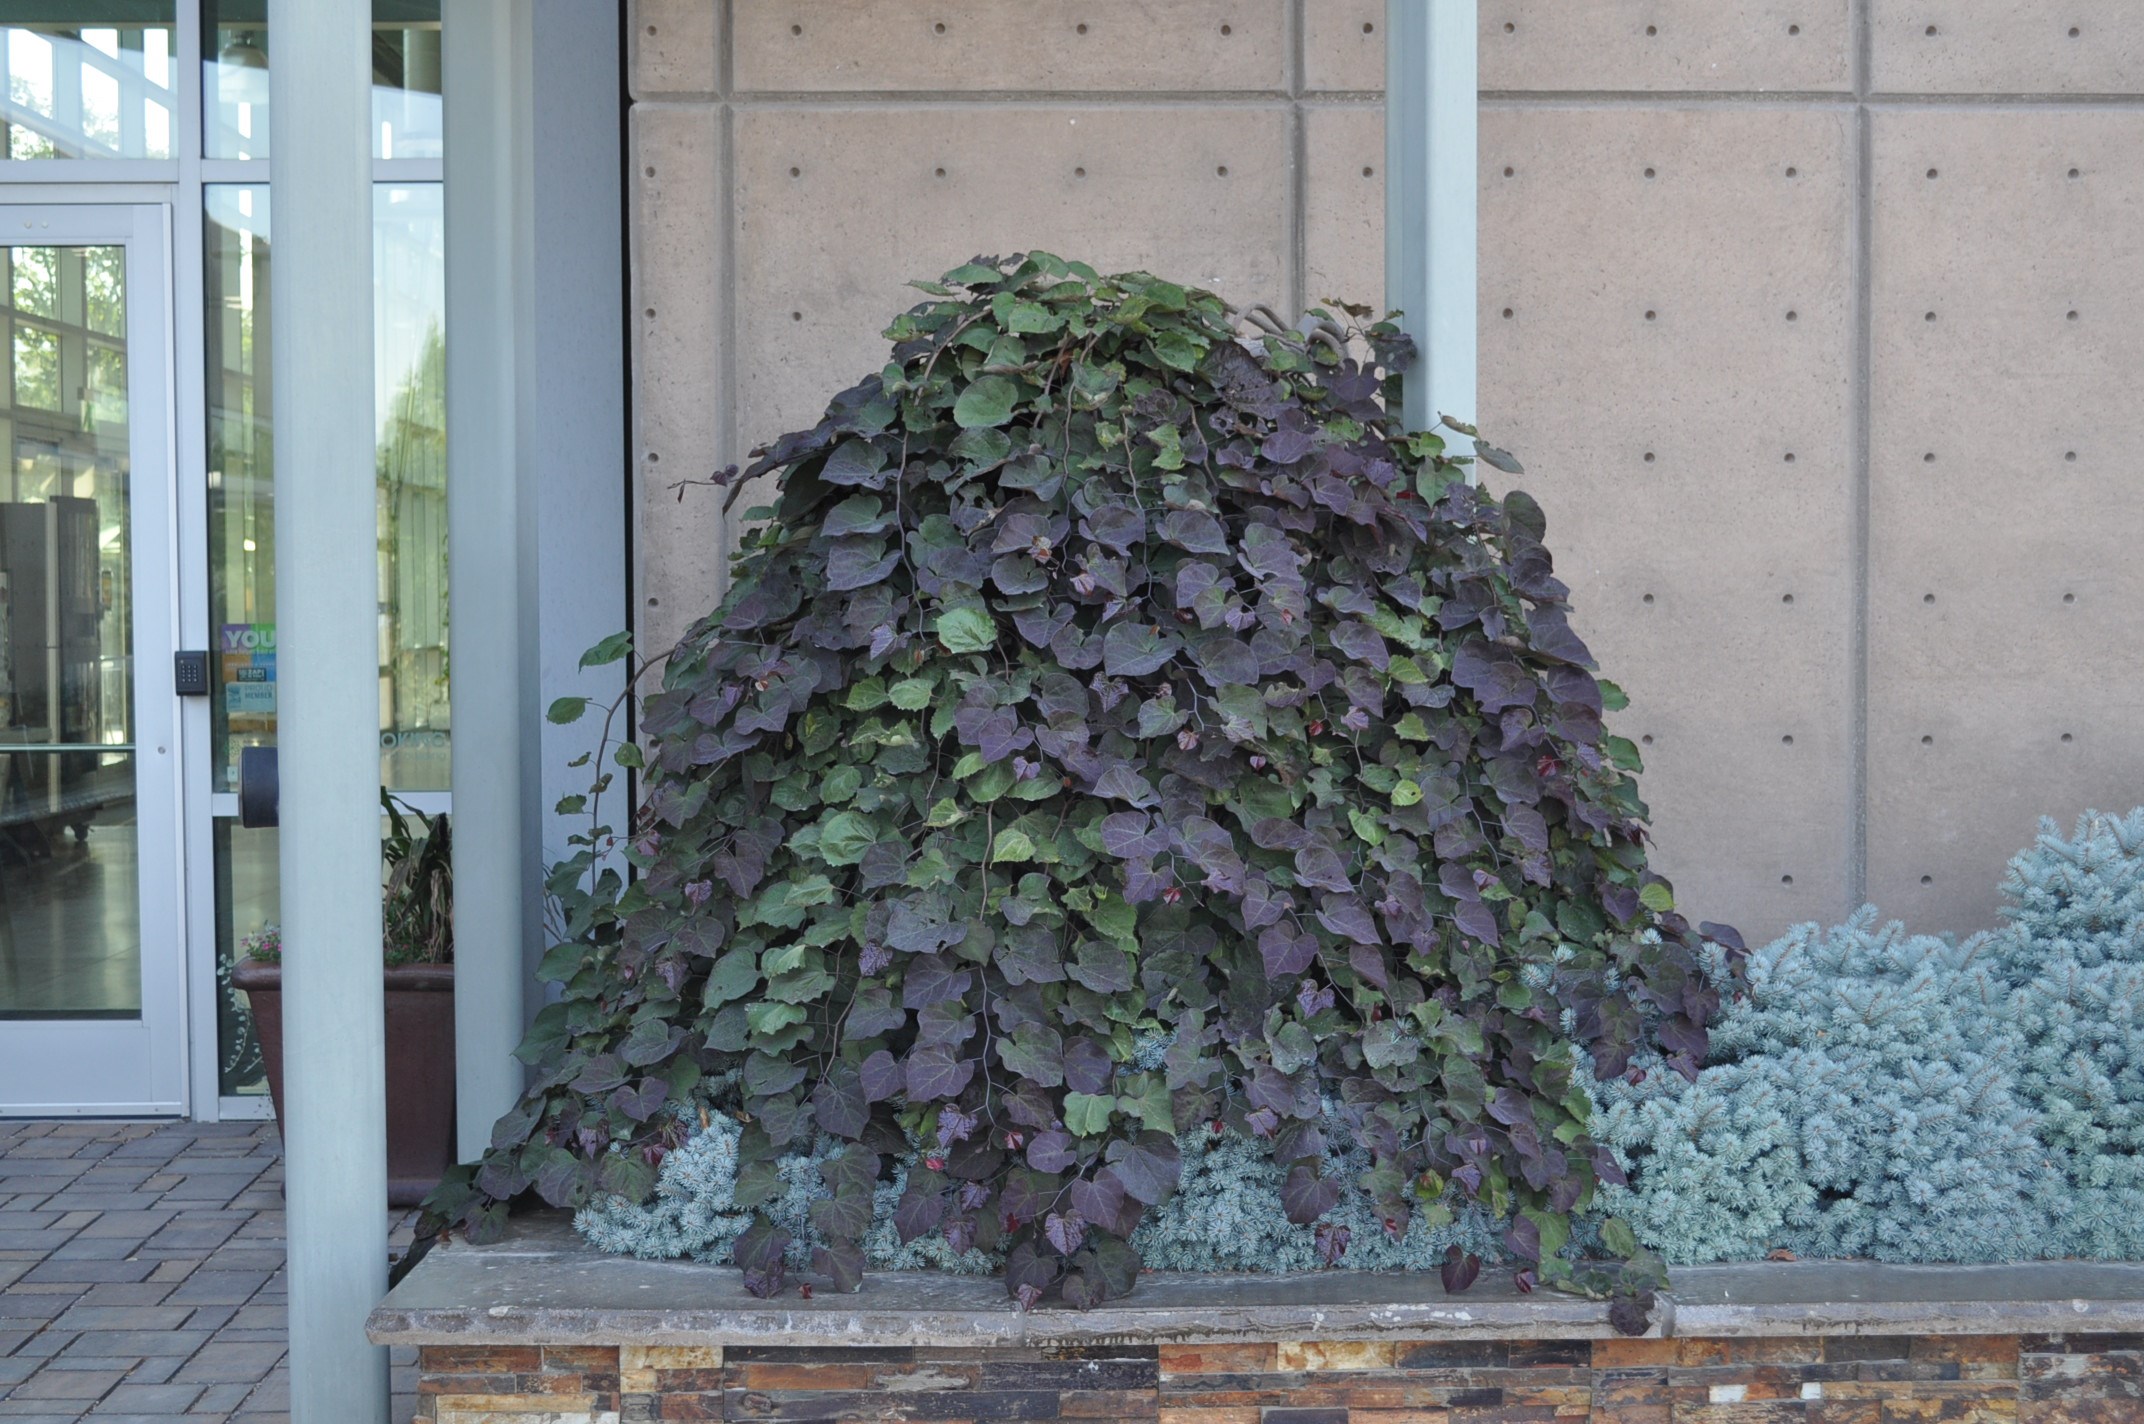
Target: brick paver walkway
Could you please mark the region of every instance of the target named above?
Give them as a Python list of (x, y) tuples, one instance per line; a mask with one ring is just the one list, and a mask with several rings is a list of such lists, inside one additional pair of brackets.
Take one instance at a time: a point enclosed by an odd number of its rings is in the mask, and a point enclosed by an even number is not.
[[(261, 1424), (288, 1419), (283, 1220), (279, 1142), (272, 1123), (0, 1122), (0, 1424), (36, 1421), (210, 1420)], [(415, 1370), (397, 1358), (395, 1419), (410, 1419)]]

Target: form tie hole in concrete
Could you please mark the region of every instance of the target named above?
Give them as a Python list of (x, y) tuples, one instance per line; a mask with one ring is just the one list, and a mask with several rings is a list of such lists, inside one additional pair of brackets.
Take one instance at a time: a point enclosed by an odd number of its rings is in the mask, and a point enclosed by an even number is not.
[(2079, 27), (2072, 26), (2068, 31), (2069, 38), (2075, 39), (2080, 37), (2081, 31)]
[(1375, 27), (1373, 23), (1369, 22), (1364, 22), (1362, 26), (1362, 33), (1367, 35), (1374, 33)]
[(1506, 166), (1503, 170), (1503, 177), (1510, 178), (1515, 176), (1515, 168), (1511, 166)]
[(1937, 313), (1931, 311), (1924, 314), (1924, 321), (1933, 323), (1937, 320)]
[(1793, 310), (1789, 310), (1786, 314), (1786, 320), (1790, 322), (1794, 322), (1798, 320), (1798, 313)]
[(1932, 24), (1927, 26), (1924, 33), (1928, 36), (1932, 37), (1938, 34), (1938, 27)]
[(1083, 22), (1076, 25), (1076, 33), (1083, 35), (1088, 34), (1088, 25)]
[(646, 27), (645, 33), (652, 38), (659, 32), (655, 25), (650, 25)]
[(1075, 177), (1083, 179), (1087, 176), (1087, 172), (1084, 167), (1075, 167)]
[(1782, 596), (1782, 603), (1785, 605), (1792, 605), (1795, 600), (1794, 596), (1790, 593)]
[(1937, 460), (1934, 452), (1926, 452), (1924, 455), (1924, 463), (1933, 463)]
[(793, 36), (801, 36), (803, 32), (803, 27), (799, 24), (793, 24), (791, 27), (791, 32)]
[(660, 457), (659, 453), (655, 452), (649, 452), (646, 457), (648, 463), (659, 463)]
[(1932, 884), (1933, 877), (1929, 875), (1924, 875), (1920, 877), (1920, 883), (1925, 886)]
[(1783, 735), (1781, 740), (1783, 745), (1791, 746), (1794, 742), (1794, 738), (1791, 734)]
[(803, 318), (801, 311), (792, 311), (792, 320), (795, 322), (801, 322)]
[(1654, 739), (1650, 734), (1641, 736), (1641, 745), (1648, 746), (1653, 745)]
[(2077, 459), (2077, 452), (2073, 451), (2066, 451), (2064, 457), (2066, 462), (2074, 463)]
[(1658, 31), (1656, 26), (1652, 25), (1648, 25), (1645, 32), (1648, 37), (1652, 37), (1657, 36)]
[(1801, 32), (1801, 27), (1797, 24), (1790, 24), (1788, 28), (1788, 32), (1790, 36), (1798, 36)]
[(645, 317), (652, 320), (656, 315), (656, 309), (652, 307), (645, 308)]
[(933, 28), (935, 34), (942, 35), (946, 33), (947, 27), (943, 22), (936, 22)]
[(1507, 21), (1503, 26), (1504, 33), (1511, 34), (1515, 32), (1516, 27), (1514, 23)]
[(1798, 170), (1795, 166), (1790, 166), (1785, 169), (1785, 176), (1790, 179), (1798, 177)]
[(1362, 170), (1362, 176), (1366, 178), (1374, 177), (1374, 167), (1366, 165)]
[(1781, 876), (1781, 884), (1787, 886), (1791, 886), (1794, 882), (1793, 878), (1790, 874)]
[(1228, 176), (1229, 170), (1225, 165), (1216, 167), (1217, 176), (1224, 177)]
[(1923, 746), (1933, 746), (1933, 739), (1932, 735), (1923, 735), (1920, 740)]
[[(934, 176), (941, 179), (947, 177), (947, 170), (943, 167), (938, 167), (934, 169)], [(1083, 176), (1084, 170), (1078, 170)]]
[(2076, 600), (2074, 593), (2068, 593), (2063, 596), (2063, 602), (2066, 604), (2074, 604)]
[[(799, 178), (801, 175), (801, 168), (794, 166), (790, 168), (789, 173), (792, 178)], [(940, 173), (942, 177), (943, 170), (941, 168)]]
[(1933, 605), (1936, 601), (1936, 596), (1932, 593), (1924, 594), (1924, 604)]
[(1232, 35), (1232, 27), (1227, 24), (1223, 24), (1220, 28), (1220, 33), (1224, 36), (1228, 36)]
[(1656, 458), (1655, 453), (1649, 451), (1644, 453), (1643, 458), (1644, 462), (1648, 464), (1654, 463)]
[(1655, 321), (1657, 313), (1652, 310), (1647, 310), (1644, 315), (1646, 321)]
[(1939, 176), (1939, 170), (1936, 168), (1931, 168), (1927, 170), (1926, 177), (1930, 180), (1936, 180)]
[(2061, 742), (2066, 744), (2074, 742), (2074, 735), (2066, 732), (2061, 735)]
[(2068, 170), (2067, 177), (2072, 180), (2080, 179), (2081, 175), (2081, 170), (2074, 167)]
[(1642, 602), (1647, 605), (1652, 605), (1655, 601), (1655, 597), (1652, 593), (1647, 593), (1642, 596)]
[(2066, 319), (2073, 322), (2079, 319), (2079, 314), (2077, 310), (2072, 310), (2067, 313)]
[(1656, 175), (1656, 170), (1651, 167), (1647, 167), (1644, 171), (1643, 176), (1647, 179), (1653, 179)]
[(646, 166), (643, 171), (645, 177), (651, 178), (655, 176), (656, 170), (653, 166)]
[(1502, 309), (1501, 315), (1505, 319), (1511, 319), (1514, 315), (1514, 309), (1507, 307)]

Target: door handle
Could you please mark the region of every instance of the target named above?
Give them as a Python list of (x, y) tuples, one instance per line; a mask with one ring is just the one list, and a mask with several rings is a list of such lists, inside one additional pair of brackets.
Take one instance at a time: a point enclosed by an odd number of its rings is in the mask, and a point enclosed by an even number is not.
[(241, 826), (247, 828), (270, 828), (279, 826), (279, 778), (277, 749), (273, 747), (247, 747), (240, 750), (239, 785), (239, 817)]

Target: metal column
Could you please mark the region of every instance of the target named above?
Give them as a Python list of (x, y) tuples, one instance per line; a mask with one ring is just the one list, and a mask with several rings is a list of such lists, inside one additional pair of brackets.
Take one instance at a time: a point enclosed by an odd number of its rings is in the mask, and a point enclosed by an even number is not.
[[(1386, 124), (1386, 304), (1403, 312), (1403, 325), (1420, 347), (1419, 363), (1405, 378), (1405, 422), (1410, 429), (1428, 428), (1445, 414), (1470, 425), (1476, 418), (1477, 346), (1478, 0), (1388, 0)], [(1472, 454), (1470, 442), (1447, 432), (1460, 453)]]
[(386, 1420), (389, 1404), (387, 1352), (366, 1343), (363, 1321), (384, 1291), (387, 1266), (384, 1044), (380, 846), (372, 213), (370, 143), (371, 18), (369, 0), (270, 0), (274, 257), (277, 287), (271, 339), (276, 400), (281, 884), (284, 939), (285, 1143), (292, 1416), (300, 1424)]
[(524, 920), (537, 854), (527, 843), (522, 793), (525, 726), (534, 718), (523, 668), (523, 570), (522, 427), (532, 343), (528, 275), (532, 264), (531, 119), (532, 7), (523, 0), (445, 0), (443, 46), (449, 568), (455, 750), (452, 766), (455, 883), (457, 1115), (460, 1156), (471, 1161), (487, 1147), (493, 1122), (515, 1104), (523, 1085), (521, 1065), (511, 1056), (524, 1031)]

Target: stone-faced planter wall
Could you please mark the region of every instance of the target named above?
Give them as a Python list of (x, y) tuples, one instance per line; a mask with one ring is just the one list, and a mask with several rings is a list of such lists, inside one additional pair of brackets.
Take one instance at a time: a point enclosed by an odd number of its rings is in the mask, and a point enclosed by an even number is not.
[(373, 1314), (373, 1339), (419, 1346), (421, 1418), (448, 1424), (609, 1424), (653, 1420), (815, 1421), (1157, 1420), (1169, 1424), (2090, 1424), (2144, 1424), (2144, 1267), (2090, 1265), (1942, 1268), (1815, 1264), (1682, 1269), (1644, 1339), (1615, 1336), (1597, 1304), (1482, 1285), (1450, 1298), (1431, 1279), (1343, 1274), (1288, 1278), (1151, 1276), (1132, 1299), (1089, 1312), (1011, 1310), (997, 1282), (883, 1274), (856, 1296), (750, 1300), (727, 1269), (619, 1260), (580, 1247), (558, 1221), (536, 1221), (497, 1247), (445, 1246), (423, 1261)]

